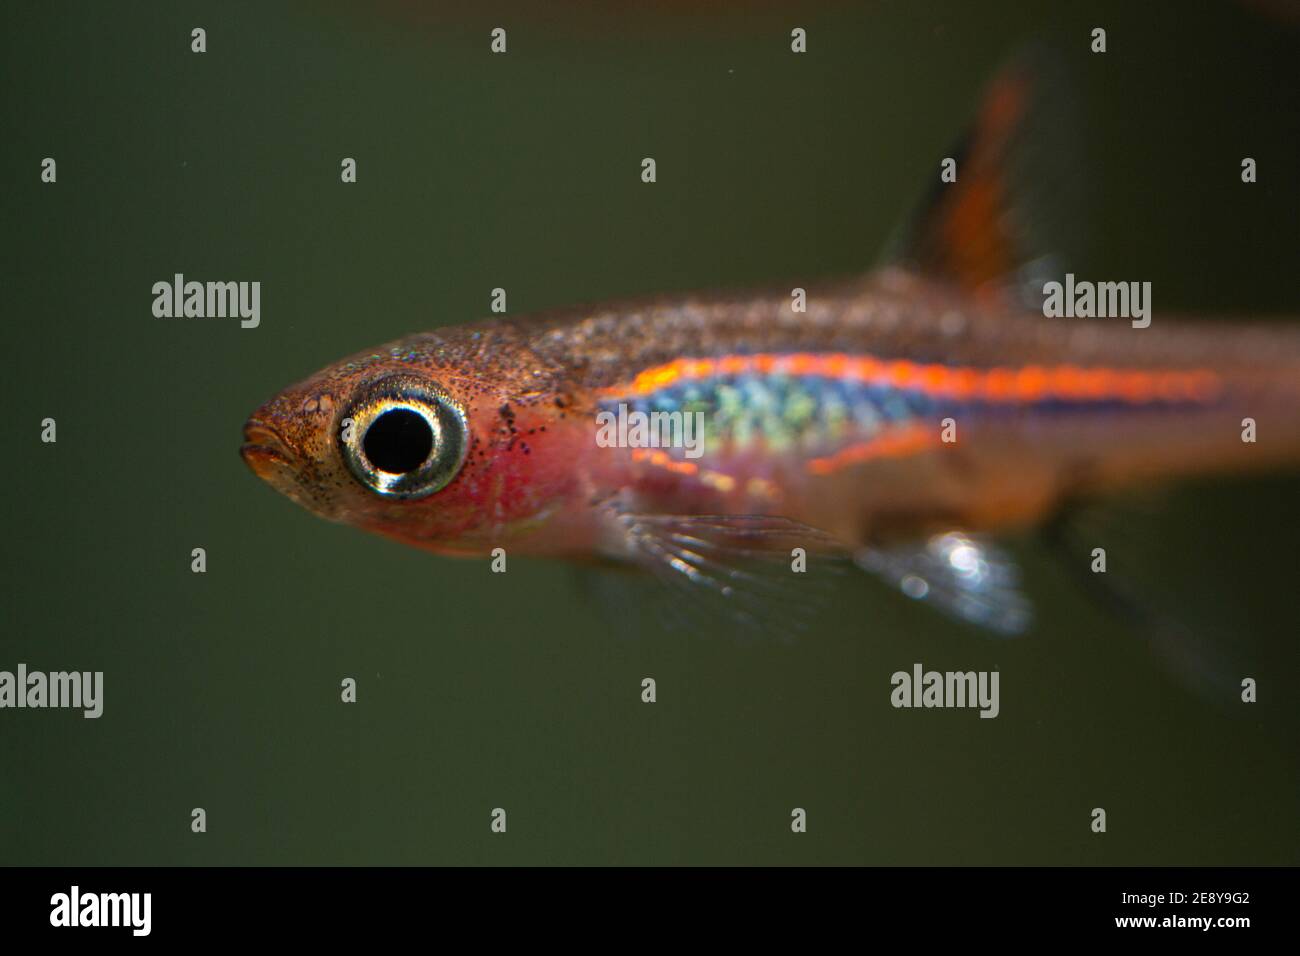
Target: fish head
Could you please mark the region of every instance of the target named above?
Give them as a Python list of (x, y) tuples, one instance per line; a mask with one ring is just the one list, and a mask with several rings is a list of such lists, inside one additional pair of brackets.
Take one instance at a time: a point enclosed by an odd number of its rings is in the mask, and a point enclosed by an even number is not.
[(559, 383), (562, 371), (540, 360), (532, 348), (508, 334), (469, 326), (410, 338), (345, 359), (288, 388), (257, 409), (245, 423), (242, 456), (252, 471), (274, 488), (317, 515), (442, 553), (483, 554), (538, 532), (574, 492), (574, 462), (583, 433), (575, 424)]

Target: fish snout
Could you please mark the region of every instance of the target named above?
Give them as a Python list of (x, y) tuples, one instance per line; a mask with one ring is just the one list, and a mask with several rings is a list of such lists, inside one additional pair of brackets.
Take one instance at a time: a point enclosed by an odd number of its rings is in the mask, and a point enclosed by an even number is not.
[(275, 476), (285, 470), (292, 470), (295, 456), (289, 444), (273, 426), (254, 415), (245, 423), (243, 431), (244, 442), (240, 450), (242, 458), (252, 471), (262, 479), (273, 482)]

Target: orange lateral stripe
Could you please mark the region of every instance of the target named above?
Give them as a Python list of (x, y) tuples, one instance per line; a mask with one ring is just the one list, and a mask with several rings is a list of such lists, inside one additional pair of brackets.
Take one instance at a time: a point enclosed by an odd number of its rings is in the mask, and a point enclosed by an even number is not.
[(850, 445), (829, 456), (809, 460), (804, 467), (813, 475), (826, 475), (850, 465), (873, 459), (885, 457), (901, 457), (918, 452), (937, 443), (938, 437), (937, 431), (931, 428), (913, 425), (892, 428), (869, 440)]
[(695, 463), (677, 460), (660, 450), (635, 449), (632, 453), (633, 461), (644, 462), (656, 467), (678, 474), (698, 476), (701, 481), (722, 492), (728, 493), (734, 490), (737, 483), (735, 477), (721, 472), (700, 470)]
[(819, 377), (875, 384), (919, 391), (934, 396), (961, 399), (977, 398), (993, 402), (1032, 403), (1052, 399), (1082, 401), (1119, 400), (1135, 404), (1177, 400), (1206, 402), (1217, 396), (1223, 386), (1219, 375), (1207, 369), (1177, 370), (1131, 369), (1067, 365), (981, 368), (917, 363), (905, 360), (884, 361), (868, 355), (841, 353), (729, 354), (716, 359), (682, 358), (643, 370), (627, 385), (604, 389), (606, 397), (649, 395), (677, 382), (706, 379), (715, 375), (778, 374)]
[(697, 474), (698, 466), (691, 462), (681, 461), (676, 460), (663, 451), (657, 450), (635, 449), (632, 454), (633, 461), (646, 461), (655, 466), (680, 474)]

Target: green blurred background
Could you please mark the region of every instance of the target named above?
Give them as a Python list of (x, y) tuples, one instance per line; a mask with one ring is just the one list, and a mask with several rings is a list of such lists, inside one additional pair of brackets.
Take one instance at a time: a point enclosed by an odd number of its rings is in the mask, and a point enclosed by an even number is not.
[[(927, 2), (847, 4), (572, 5), (187, 3), (6, 5), (0, 24), (7, 563), (0, 668), (104, 670), (105, 715), (95, 722), (68, 711), (0, 711), (0, 864), (634, 863), (1300, 863), (1294, 590), (1297, 483), (1283, 477), (1199, 484), (1173, 494), (1137, 538), (1164, 545), (1163, 582), (1209, 567), (1192, 589), (1259, 651), (1260, 703), (1216, 705), (1187, 691), (1126, 627), (1089, 599), (1033, 539), (1017, 543), (1041, 620), (1025, 640), (993, 642), (862, 581), (809, 636), (790, 646), (744, 644), (720, 635), (621, 634), (588, 603), (565, 566), (519, 560), (498, 576), (481, 563), (435, 558), (315, 518), (256, 481), (237, 456), (243, 418), (272, 393), (342, 355), (407, 333), (484, 316), (492, 287), (506, 287), (512, 314), (613, 296), (849, 274), (866, 268), (937, 169), (994, 69), (1031, 37), (1055, 43), (1078, 85), (1080, 158), (1093, 206), (1083, 273), (1153, 281), (1158, 311), (1296, 315), (1300, 33), (1268, 4)], [(929, 669), (1000, 669), (1002, 715), (891, 709), (889, 675), (919, 660)], [(154, 319), (150, 286), (178, 271), (191, 278), (262, 281), (262, 321)], [(1088, 54), (1088, 30), (1108, 29), (1109, 53)], [(489, 55), (489, 30), (507, 27), (509, 53)], [(1242, 186), (1238, 164), (1255, 156), (1261, 182)], [(339, 680), (358, 679), (359, 703), (339, 703)], [(359, 183), (338, 182), (343, 156), (358, 159)], [(639, 182), (641, 157), (658, 159), (658, 184)], [(809, 53), (789, 52), (792, 27), (808, 29)], [(508, 834), (489, 833), (491, 808), (508, 810)], [(38, 182), (43, 157), (57, 158), (58, 184)], [(39, 422), (57, 418), (58, 444), (39, 443)], [(207, 548), (208, 573), (190, 573), (191, 548)], [(658, 680), (658, 703), (640, 703), (642, 677)], [(1088, 830), (1094, 806), (1110, 814), (1105, 836)], [(789, 832), (794, 806), (808, 809), (808, 833)], [(192, 807), (207, 809), (208, 833), (190, 833)], [(194, 26), (206, 28), (208, 53), (189, 52)]]

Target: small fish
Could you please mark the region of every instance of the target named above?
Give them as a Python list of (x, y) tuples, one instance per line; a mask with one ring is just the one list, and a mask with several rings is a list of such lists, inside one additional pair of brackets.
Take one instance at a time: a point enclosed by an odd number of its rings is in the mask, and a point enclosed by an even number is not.
[[(248, 418), (242, 455), (257, 476), (316, 514), (442, 554), (483, 557), (493, 551), (640, 564), (681, 590), (739, 603), (762, 594), (798, 594), (789, 585), (792, 549), (844, 555), (905, 593), (998, 634), (1020, 633), (1032, 616), (1013, 561), (990, 536), (1043, 523), (1080, 497), (1202, 473), (1293, 464), (1300, 459), (1300, 336), (1293, 325), (1181, 324), (1160, 311), (1147, 329), (1120, 318), (1047, 318), (1023, 296), (1027, 277), (1040, 292), (1048, 260), (1023, 248), (1036, 203), (1052, 191), (1017, 161), (1043, 111), (1030, 68), (1014, 65), (995, 81), (959, 154), (957, 182), (939, 184), (908, 230), (898, 252), (863, 278), (809, 291), (805, 311), (794, 310), (790, 288), (750, 293), (677, 295), (488, 321), (419, 334), (346, 359), (279, 393)], [(601, 420), (637, 412), (690, 414), (702, 426), (696, 453), (676, 447), (609, 447), (597, 440)], [(1260, 441), (1242, 441), (1243, 418), (1256, 420)]]

